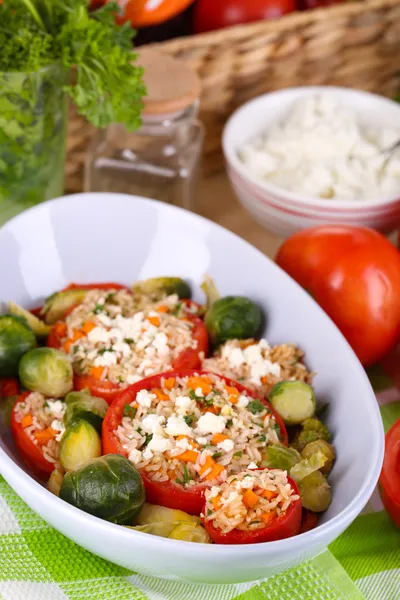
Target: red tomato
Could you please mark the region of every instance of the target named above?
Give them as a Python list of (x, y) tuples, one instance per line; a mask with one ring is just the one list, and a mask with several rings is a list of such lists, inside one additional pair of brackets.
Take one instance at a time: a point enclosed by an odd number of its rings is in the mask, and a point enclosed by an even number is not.
[[(287, 511), (273, 520), (267, 525), (260, 529), (246, 531), (235, 529), (228, 533), (222, 533), (220, 529), (216, 528), (211, 521), (202, 520), (204, 526), (214, 543), (221, 544), (247, 544), (269, 542), (287, 538), (297, 535), (300, 531), (302, 516), (302, 509), (301, 498), (294, 501)], [(288, 476), (288, 480), (296, 495), (300, 494), (297, 484)], [(205, 512), (203, 505), (203, 514)]]
[(298, 4), (298, 8), (301, 10), (306, 10), (323, 7), (338, 3), (341, 3), (345, 0), (299, 0)]
[[(125, 404), (131, 404), (140, 390), (160, 387), (162, 378), (173, 377), (184, 377), (196, 374), (209, 374), (203, 371), (184, 369), (183, 370), (168, 372), (149, 377), (129, 387), (119, 394), (110, 407), (103, 422), (102, 431), (103, 453), (121, 454), (127, 457), (127, 453), (114, 433), (122, 421)], [(193, 486), (186, 489), (172, 482), (164, 482), (152, 481), (146, 472), (142, 470), (141, 474), (145, 484), (147, 501), (151, 503), (165, 506), (169, 508), (181, 510), (190, 514), (199, 515), (203, 507), (204, 499), (204, 485)], [(228, 385), (233, 385), (241, 392), (246, 391), (249, 396), (257, 398), (265, 404), (274, 415), (281, 431), (281, 442), (287, 446), (288, 440), (286, 429), (282, 419), (265, 400), (259, 397), (256, 392), (249, 390), (240, 384), (224, 377), (220, 376)]]
[(16, 416), (16, 411), (19, 403), (23, 402), (30, 393), (31, 392), (24, 392), (17, 400), (11, 414), (11, 430), (15, 444), (22, 458), (28, 467), (39, 477), (43, 479), (48, 479), (48, 476), (51, 474), (55, 467), (54, 463), (49, 462), (44, 456), (40, 447), (34, 444), (23, 428), (20, 422), (17, 421)]
[(106, 290), (114, 289), (116, 290), (129, 289), (125, 286), (117, 283), (109, 282), (105, 283), (100, 283), (80, 284), (72, 283), (60, 291), (65, 291), (78, 289), (85, 290), (91, 290), (95, 289)]
[(303, 509), (302, 514), (302, 519), (300, 533), (304, 533), (313, 529), (317, 527), (319, 518), (318, 514), (309, 510), (305, 509)]
[(386, 434), (385, 441), (385, 453), (382, 471), (380, 476), (379, 485), (380, 494), (385, 508), (396, 525), (400, 528), (400, 418)]
[(20, 394), (19, 388), (19, 384), (18, 379), (14, 378), (2, 378), (0, 381), (0, 400), (8, 398), (8, 397), (17, 396)]
[(340, 226), (320, 226), (296, 233), (283, 243), (276, 257), (276, 263), (309, 292), (332, 319), (345, 336), (364, 366), (368, 366), (377, 362), (396, 344), (400, 334), (400, 254), (386, 238), (377, 232), (364, 228)]
[[(129, 22), (135, 27), (145, 27), (160, 24), (174, 17), (183, 11), (195, 1), (193, 0), (159, 0), (155, 2), (154, 0), (118, 0), (121, 10), (121, 16), (117, 17), (119, 22)], [(115, 0), (92, 0), (91, 7), (96, 8), (106, 3)]]
[(194, 21), (194, 28), (196, 33), (200, 33), (255, 21), (273, 19), (277, 18), (284, 14), (292, 12), (296, 10), (296, 0), (199, 0), (195, 8)]

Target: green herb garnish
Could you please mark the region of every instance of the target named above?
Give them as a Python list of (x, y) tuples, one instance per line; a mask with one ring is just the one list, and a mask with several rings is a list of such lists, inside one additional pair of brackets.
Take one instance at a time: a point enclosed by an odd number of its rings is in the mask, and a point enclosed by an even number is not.
[(130, 338), (124, 338), (124, 342), (127, 344), (130, 344), (128, 345), (134, 344), (134, 340)]
[(97, 303), (93, 311), (95, 313), (93, 314), (98, 314), (102, 312), (104, 308), (104, 305), (98, 304)]
[(262, 412), (266, 410), (266, 406), (258, 400), (254, 400), (248, 404), (247, 409), (249, 411), (253, 414), (261, 413)]
[(179, 316), (181, 312), (183, 304), (181, 303), (177, 303), (173, 309), (171, 310), (171, 314), (174, 316)]
[(135, 418), (137, 411), (137, 409), (129, 404), (127, 404), (124, 406), (123, 415), (125, 417)]
[(147, 446), (149, 444), (153, 437), (153, 434), (145, 433), (145, 441), (143, 445), (143, 446)]
[(265, 434), (263, 434), (258, 437), (258, 441), (264, 443), (262, 442), (266, 442), (266, 438), (267, 439)]
[(273, 427), (273, 428), (276, 432), (279, 440), (281, 439), (281, 431), (280, 427), (278, 423), (275, 423)]
[(190, 427), (192, 424), (195, 418), (194, 415), (187, 415), (183, 417), (186, 424)]
[(222, 456), (223, 454), (224, 453), (217, 451), (219, 452), (215, 452), (212, 456), (213, 459), (216, 459)]
[(234, 453), (233, 457), (239, 457), (239, 458), (243, 456), (243, 451), (238, 451)]

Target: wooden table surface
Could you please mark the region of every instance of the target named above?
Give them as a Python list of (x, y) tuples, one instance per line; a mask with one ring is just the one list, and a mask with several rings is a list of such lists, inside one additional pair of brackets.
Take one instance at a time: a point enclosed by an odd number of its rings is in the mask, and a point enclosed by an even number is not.
[(200, 182), (196, 207), (196, 212), (220, 224), (243, 238), (258, 248), (263, 252), (272, 258), (275, 254), (283, 239), (273, 235), (256, 222), (241, 206), (231, 188), (226, 173), (221, 173), (207, 178), (203, 178)]

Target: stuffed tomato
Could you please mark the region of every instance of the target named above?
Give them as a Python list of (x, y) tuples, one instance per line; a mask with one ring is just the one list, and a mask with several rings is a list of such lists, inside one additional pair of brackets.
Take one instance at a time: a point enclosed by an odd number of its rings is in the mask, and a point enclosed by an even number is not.
[(302, 507), (299, 490), (295, 482), (288, 476), (286, 472), (278, 469), (261, 469), (253, 470), (247, 469), (230, 477), (220, 485), (213, 486), (205, 492), (205, 501), (201, 517), (204, 527), (214, 543), (223, 544), (245, 544), (275, 541), (297, 535), (300, 531), (302, 519)]
[(266, 401), (240, 384), (229, 379), (212, 373), (193, 370), (181, 370), (160, 374), (143, 380), (123, 391), (111, 405), (103, 422), (102, 439), (104, 453), (119, 453), (129, 458), (141, 472), (145, 485), (148, 502), (198, 515), (204, 506), (204, 490), (249, 467), (257, 468), (262, 465), (268, 445), (280, 442), (287, 445), (287, 433), (282, 419)]
[(159, 300), (123, 289), (107, 289), (88, 290), (81, 301), (70, 308), (64, 318), (55, 323), (48, 340), (48, 346), (61, 349), (71, 357), (74, 371), (74, 386), (76, 390), (88, 389), (95, 395), (103, 398), (111, 403), (121, 390), (150, 375), (171, 369), (198, 368), (208, 352), (208, 334), (203, 322), (197, 315), (200, 306), (188, 299), (180, 299), (177, 294), (172, 294)]
[(400, 528), (400, 418), (391, 428), (387, 433), (385, 439), (385, 456), (379, 482), (379, 488), (381, 497), (385, 508), (391, 517), (394, 523)]

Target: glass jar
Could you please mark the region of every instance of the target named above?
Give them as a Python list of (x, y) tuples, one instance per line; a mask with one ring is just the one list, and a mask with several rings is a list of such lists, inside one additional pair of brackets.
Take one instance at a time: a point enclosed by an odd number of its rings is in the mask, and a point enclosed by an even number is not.
[(123, 126), (113, 125), (104, 132), (100, 131), (96, 134), (89, 149), (85, 172), (85, 191), (126, 193), (155, 199), (194, 211), (196, 185), (204, 139), (204, 128), (197, 118), (199, 102), (200, 86), (198, 77), (184, 62), (150, 51), (143, 50), (138, 61), (144, 66), (144, 80), (148, 90), (143, 113), (143, 124), (137, 132), (128, 132)]
[(52, 64), (38, 71), (32, 72), (0, 72), (0, 224), (23, 210), (43, 201), (62, 195), (64, 184), (64, 171), (66, 140), (67, 108), (67, 97), (64, 90), (68, 75), (66, 70), (59, 64)]

